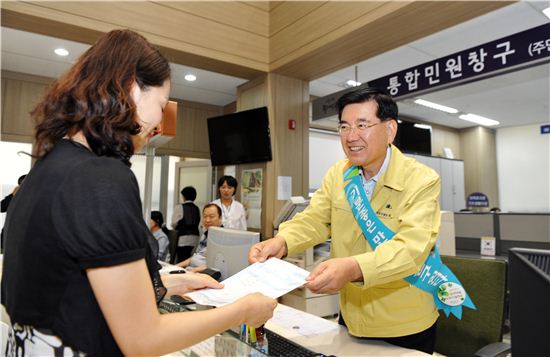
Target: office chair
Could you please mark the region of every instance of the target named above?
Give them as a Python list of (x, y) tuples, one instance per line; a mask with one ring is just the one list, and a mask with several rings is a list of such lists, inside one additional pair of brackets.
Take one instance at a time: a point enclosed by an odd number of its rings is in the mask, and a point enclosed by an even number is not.
[(504, 356), (510, 352), (510, 345), (502, 343), (503, 329), (504, 324), (507, 287), (507, 262), (500, 260), (493, 260), (445, 256), (441, 256), (443, 263), (451, 269), (461, 282), (476, 306), (477, 310), (464, 308), (461, 321), (452, 316), (446, 317), (443, 313), (438, 320), (435, 351), (450, 357), (475, 357)]
[(176, 250), (178, 242), (178, 234), (177, 230), (169, 230), (168, 238), (169, 240), (169, 247), (170, 259), (169, 263), (174, 265), (175, 261)]

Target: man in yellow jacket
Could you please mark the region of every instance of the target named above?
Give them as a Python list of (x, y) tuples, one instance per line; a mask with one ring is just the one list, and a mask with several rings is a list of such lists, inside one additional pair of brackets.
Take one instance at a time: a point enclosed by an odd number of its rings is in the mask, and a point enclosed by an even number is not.
[[(249, 258), (250, 262), (263, 261), (271, 257), (282, 257), (295, 254), (331, 238), (331, 258), (317, 266), (307, 279), (306, 287), (316, 293), (340, 292), (340, 323), (347, 326), (350, 334), (359, 337), (378, 338), (398, 346), (420, 350), (432, 354), (435, 343), (435, 325), (438, 315), (432, 295), (410, 284), (403, 279), (419, 272), (435, 243), (440, 223), (439, 195), (440, 191), (440, 178), (433, 170), (404, 155), (392, 144), (397, 131), (398, 106), (388, 94), (373, 88), (363, 88), (344, 94), (339, 100), (339, 133), (347, 159), (338, 162), (330, 168), (323, 180), (321, 188), (315, 192), (307, 209), (282, 225), (277, 236), (257, 244), (250, 249)], [(344, 170), (352, 166), (359, 168), (360, 186), (376, 215), (385, 226), (395, 233), (394, 237), (372, 249), (353, 212), (345, 192)]]

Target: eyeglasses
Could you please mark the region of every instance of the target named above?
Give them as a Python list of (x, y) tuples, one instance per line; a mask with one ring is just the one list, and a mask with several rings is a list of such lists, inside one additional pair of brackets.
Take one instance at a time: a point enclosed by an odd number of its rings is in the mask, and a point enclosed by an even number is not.
[(353, 129), (356, 129), (358, 133), (365, 133), (369, 130), (368, 129), (379, 124), (383, 123), (382, 120), (381, 122), (370, 124), (366, 122), (360, 122), (355, 126), (353, 126), (345, 122), (340, 122), (338, 125), (338, 131), (340, 135), (346, 135), (350, 134)]

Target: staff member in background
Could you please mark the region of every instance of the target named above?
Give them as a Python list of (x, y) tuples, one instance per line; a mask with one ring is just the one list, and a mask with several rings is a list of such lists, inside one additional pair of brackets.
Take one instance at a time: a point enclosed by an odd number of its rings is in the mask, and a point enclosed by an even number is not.
[(215, 204), (211, 203), (204, 206), (203, 211), (203, 235), (200, 240), (198, 249), (192, 256), (184, 261), (177, 264), (178, 266), (186, 268), (187, 267), (192, 268), (192, 271), (196, 272), (200, 272), (207, 268), (206, 256), (207, 248), (208, 229), (213, 226), (218, 227), (222, 227), (222, 215), (220, 207)]
[[(384, 92), (373, 88), (363, 88), (344, 94), (338, 101), (341, 144), (347, 157), (330, 168), (323, 180), (321, 188), (315, 192), (306, 210), (281, 225), (277, 236), (257, 244), (250, 249), (249, 258), (251, 263), (275, 256), (279, 258), (297, 253), (331, 238), (331, 258), (317, 266), (311, 273), (305, 286), (315, 293), (329, 293), (340, 292), (340, 323), (348, 326), (349, 333), (358, 337), (378, 338), (393, 344), (430, 353), (434, 351), (436, 322), (438, 315), (432, 296), (402, 279), (419, 271), (434, 246), (440, 223), (439, 197), (440, 179), (433, 170), (403, 155), (392, 143), (397, 131), (398, 108), (392, 98)], [(395, 234), (392, 238), (373, 249), (365, 237), (371, 232), (362, 230), (357, 220), (365, 218), (355, 216), (350, 205), (345, 187), (359, 179), (352, 194), (362, 190), (371, 207), (370, 212)], [(354, 180), (344, 179), (344, 170), (356, 168)]]
[(114, 30), (104, 35), (78, 59), (69, 71), (51, 85), (33, 113), (37, 123), (34, 150), (37, 161), (11, 203), (6, 223), (6, 248), (3, 263), (1, 298), (12, 323), (6, 350), (7, 356), (22, 355), (120, 356), (125, 355), (163, 355), (189, 346), (243, 322), (259, 326), (272, 316), (277, 301), (257, 293), (246, 296), (232, 304), (216, 309), (160, 315), (156, 303), (166, 295), (182, 295), (189, 291), (206, 287), (221, 288), (220, 284), (201, 274), (176, 274), (160, 277), (151, 234), (143, 219), (138, 184), (130, 168), (130, 157), (146, 143), (151, 133), (160, 122), (170, 91), (170, 67), (166, 58), (140, 35), (128, 30)]
[(218, 187), (220, 198), (212, 201), (221, 208), (223, 227), (241, 230), (247, 230), (246, 212), (242, 204), (234, 199), (234, 197), (238, 184), (237, 180), (231, 176), (225, 175), (220, 178), (217, 185)]
[(174, 207), (174, 211), (172, 217), (172, 226), (178, 233), (178, 242), (177, 244), (175, 262), (180, 262), (189, 258), (192, 254), (199, 241), (199, 237), (200, 211), (194, 202), (197, 195), (196, 189), (191, 186), (186, 186), (180, 191), (184, 202)]
[(163, 261), (167, 262), (170, 258), (169, 249), (169, 244), (168, 233), (167, 229), (164, 224), (163, 214), (159, 211), (151, 211), (149, 226), (150, 231), (158, 244), (158, 252), (157, 259)]
[[(10, 194), (4, 197), (0, 203), (0, 212), (5, 213), (3, 212), (7, 212), (8, 206), (9, 208), (10, 203), (14, 196), (16, 194), (24, 180), (26, 176), (27, 175), (23, 175), (19, 177), (17, 181), (17, 185)], [(0, 233), (0, 253), (4, 252), (3, 251), (4, 245), (4, 230), (3, 227)]]

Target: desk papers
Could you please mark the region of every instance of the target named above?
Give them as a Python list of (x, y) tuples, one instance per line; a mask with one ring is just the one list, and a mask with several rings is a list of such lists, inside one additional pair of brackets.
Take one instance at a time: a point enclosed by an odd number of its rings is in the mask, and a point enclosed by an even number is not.
[(223, 281), (224, 289), (205, 289), (185, 294), (190, 298), (197, 303), (203, 305), (219, 307), (233, 302), (238, 299), (250, 293), (259, 292), (265, 295), (273, 298), (277, 298), (305, 284), (309, 272), (290, 263), (276, 258), (272, 258), (263, 263), (255, 263), (242, 270), (236, 274)]
[(269, 322), (279, 326), (288, 331), (291, 331), (300, 335), (307, 337), (322, 335), (329, 333), (337, 332), (339, 328), (338, 324), (323, 318), (280, 304), (279, 303), (274, 312), (273, 318)]

